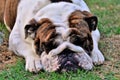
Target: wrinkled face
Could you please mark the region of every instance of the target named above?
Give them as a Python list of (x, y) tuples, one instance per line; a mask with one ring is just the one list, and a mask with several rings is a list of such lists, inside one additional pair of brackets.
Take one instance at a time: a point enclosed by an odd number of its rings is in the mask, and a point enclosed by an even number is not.
[[(90, 54), (93, 48), (93, 41), (91, 35), (91, 31), (96, 29), (97, 22), (97, 18), (88, 12), (84, 11), (83, 12), (79, 11), (74, 11), (76, 12), (71, 13), (68, 19), (68, 26), (70, 26), (66, 28), (62, 26), (58, 26), (54, 24), (55, 23), (50, 20), (51, 19), (45, 18), (39, 20), (41, 21), (37, 22), (33, 19), (32, 21), (31, 19), (31, 24), (26, 26), (25, 29), (26, 38), (29, 37), (31, 37), (34, 33), (34, 37), (32, 37), (34, 41), (35, 49), (37, 54), (41, 56), (41, 61), (45, 70), (48, 71), (63, 71), (76, 70), (79, 68), (86, 68), (82, 66), (84, 62), (84, 53)], [(82, 60), (82, 64), (81, 62)]]

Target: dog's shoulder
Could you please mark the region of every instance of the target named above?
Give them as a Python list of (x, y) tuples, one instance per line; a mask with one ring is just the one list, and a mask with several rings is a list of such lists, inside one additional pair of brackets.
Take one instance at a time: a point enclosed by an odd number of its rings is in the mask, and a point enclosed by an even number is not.
[(23, 18), (34, 16), (37, 12), (37, 11), (43, 7), (51, 2), (50, 0), (6, 0), (5, 4), (4, 7), (5, 5), (4, 12), (4, 22), (6, 25), (9, 31), (11, 31), (12, 30), (14, 25), (18, 20), (16, 20), (18, 16), (19, 19), (25, 19)]

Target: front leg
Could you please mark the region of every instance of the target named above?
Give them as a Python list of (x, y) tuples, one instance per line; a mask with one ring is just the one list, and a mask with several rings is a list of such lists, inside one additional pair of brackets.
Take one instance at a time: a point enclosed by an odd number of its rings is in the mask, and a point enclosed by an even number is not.
[(31, 72), (37, 72), (41, 70), (42, 68), (41, 62), (40, 61), (40, 57), (36, 54), (32, 48), (32, 45), (24, 41), (23, 40), (20, 35), (19, 31), (16, 29), (18, 28), (14, 29), (13, 30), (10, 35), (9, 40), (9, 49), (11, 50), (16, 54), (25, 58), (26, 64), (26, 70), (30, 71)]
[(40, 71), (42, 68), (41, 60), (39, 56), (34, 54), (35, 53), (31, 53), (31, 54), (26, 55), (25, 59), (26, 63), (26, 70), (31, 72), (35, 72), (35, 73)]
[(98, 46), (98, 42), (100, 38), (100, 34), (98, 30), (98, 29), (94, 31), (92, 31), (93, 47), (93, 50), (91, 56), (92, 59), (94, 64), (97, 65), (103, 64), (104, 60), (105, 60), (103, 55), (99, 49)]

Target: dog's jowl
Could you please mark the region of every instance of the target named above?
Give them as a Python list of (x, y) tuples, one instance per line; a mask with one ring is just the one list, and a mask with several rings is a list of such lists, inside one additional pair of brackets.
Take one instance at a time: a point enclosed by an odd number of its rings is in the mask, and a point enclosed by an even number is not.
[[(10, 34), (9, 41), (9, 49), (15, 53), (16, 54), (25, 58), (26, 63), (25, 67), (27, 71), (34, 72), (38, 72), (43, 69), (43, 70), (51, 72), (56, 71), (72, 71), (70, 70), (76, 71), (76, 70), (81, 68), (86, 70), (90, 70), (92, 69), (94, 64), (97, 65), (101, 64), (104, 62), (104, 58), (101, 52), (98, 48), (98, 43), (100, 36), (100, 34), (97, 28), (97, 25), (98, 21), (97, 17), (92, 14), (86, 4), (83, 0), (31, 0), (20, 0), (17, 9), (16, 21)], [(7, 21), (6, 24), (7, 26)]]

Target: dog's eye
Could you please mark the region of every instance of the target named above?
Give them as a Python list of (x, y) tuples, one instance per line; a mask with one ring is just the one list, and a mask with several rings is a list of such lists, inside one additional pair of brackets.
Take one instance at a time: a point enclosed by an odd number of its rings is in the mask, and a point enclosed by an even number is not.
[(70, 42), (76, 45), (83, 45), (83, 43), (88, 39), (85, 37), (80, 37), (79, 35), (73, 34), (70, 38)]
[(92, 38), (89, 34), (86, 36), (81, 36), (76, 34), (72, 34), (70, 37), (70, 42), (85, 49), (86, 51), (91, 52), (93, 48), (93, 42)]

